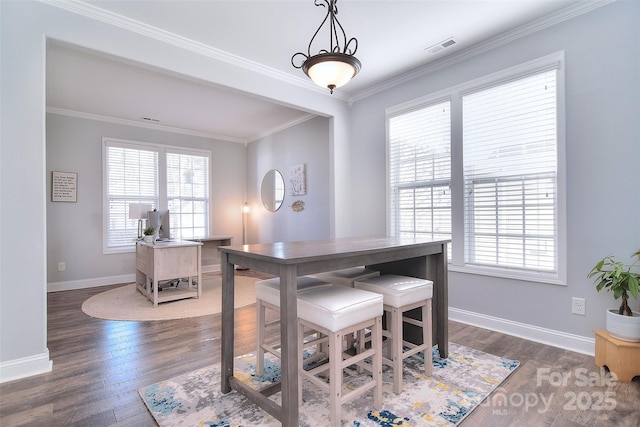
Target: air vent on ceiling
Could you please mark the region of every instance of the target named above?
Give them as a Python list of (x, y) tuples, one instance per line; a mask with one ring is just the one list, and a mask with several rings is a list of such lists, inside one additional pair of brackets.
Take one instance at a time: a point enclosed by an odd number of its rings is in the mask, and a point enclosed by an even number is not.
[(426, 52), (430, 54), (434, 54), (439, 52), (456, 44), (457, 42), (453, 39), (455, 38), (451, 37), (441, 42), (429, 47), (425, 49)]
[(151, 122), (159, 122), (160, 120), (158, 119), (146, 117), (142, 116), (143, 117), (139, 117), (143, 120)]

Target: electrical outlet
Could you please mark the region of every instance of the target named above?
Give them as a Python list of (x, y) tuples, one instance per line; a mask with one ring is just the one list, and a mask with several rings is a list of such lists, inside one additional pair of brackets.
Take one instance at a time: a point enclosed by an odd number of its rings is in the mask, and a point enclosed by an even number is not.
[(572, 300), (572, 314), (585, 315), (586, 315), (586, 303), (584, 298), (579, 298), (573, 297)]
[(64, 262), (59, 262), (58, 265), (58, 271), (61, 272), (66, 270), (66, 263)]

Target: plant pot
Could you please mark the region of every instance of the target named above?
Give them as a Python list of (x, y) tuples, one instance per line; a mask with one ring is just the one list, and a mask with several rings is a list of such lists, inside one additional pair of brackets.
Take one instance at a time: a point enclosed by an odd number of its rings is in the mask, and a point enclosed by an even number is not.
[(631, 342), (640, 342), (640, 313), (632, 310), (633, 316), (626, 316), (618, 314), (618, 309), (610, 309), (607, 311), (606, 324), (606, 328), (610, 335), (620, 340)]
[(144, 242), (153, 244), (155, 241), (155, 235), (145, 235), (143, 238)]

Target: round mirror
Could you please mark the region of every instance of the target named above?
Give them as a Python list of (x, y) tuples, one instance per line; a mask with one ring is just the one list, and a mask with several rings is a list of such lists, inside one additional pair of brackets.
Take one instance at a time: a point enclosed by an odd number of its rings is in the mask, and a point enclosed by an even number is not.
[(284, 180), (281, 173), (277, 169), (272, 169), (266, 173), (263, 179), (261, 187), (261, 196), (263, 204), (268, 211), (273, 212), (277, 211), (282, 205), (284, 198)]

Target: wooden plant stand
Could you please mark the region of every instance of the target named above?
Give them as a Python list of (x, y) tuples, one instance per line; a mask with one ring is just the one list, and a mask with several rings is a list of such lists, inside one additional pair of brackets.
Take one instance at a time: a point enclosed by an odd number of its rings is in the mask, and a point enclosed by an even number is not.
[(640, 376), (640, 343), (631, 342), (619, 340), (613, 337), (605, 330), (595, 330), (595, 364), (600, 367), (607, 366), (611, 372), (616, 374), (618, 380), (626, 382), (631, 381), (634, 376)]

